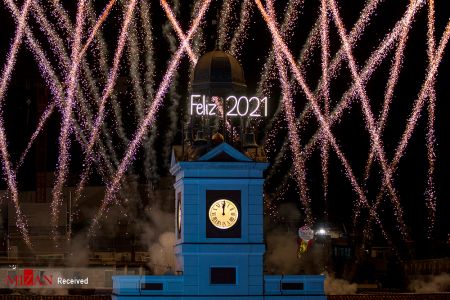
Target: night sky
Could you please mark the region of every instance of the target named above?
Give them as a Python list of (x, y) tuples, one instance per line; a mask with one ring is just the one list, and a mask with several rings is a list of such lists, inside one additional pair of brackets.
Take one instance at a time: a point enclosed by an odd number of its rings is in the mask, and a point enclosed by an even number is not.
[[(54, 101), (28, 45), (21, 45), (6, 96), (2, 100), (4, 121), (11, 160), (15, 165), (35, 129), (42, 110), (38, 104), (39, 93), (44, 95), (44, 103)], [(382, 141), (389, 162), (392, 158), (425, 77), (427, 66), (427, 6), (423, 5), (417, 14), (409, 34), (402, 67)], [(416, 244), (428, 243), (426, 237), (427, 218), (424, 193), (427, 181), (427, 155), (426, 140), (428, 115), (424, 109), (393, 180), (404, 211), (405, 221)], [(448, 118), (450, 111), (448, 86), (450, 82), (450, 59), (448, 45), (436, 78), (436, 114), (435, 125), (436, 145), (435, 184), (437, 207), (435, 230), (432, 240), (446, 240), (450, 231), (450, 224), (448, 216), (450, 192), (447, 181), (450, 164), (448, 155), (450, 151)], [(307, 163), (307, 179), (313, 212), (317, 222), (325, 222), (327, 213), (329, 222), (339, 227), (344, 224), (353, 230), (352, 212), (357, 195), (353, 191), (338, 158), (331, 149), (329, 167), (329, 193), (326, 206), (323, 199), (320, 151), (316, 149)], [(185, 113), (189, 94), (190, 64), (185, 55), (178, 69), (178, 79), (171, 95), (176, 92), (181, 102), (174, 110), (168, 95), (157, 116), (154, 147), (157, 159), (157, 176), (151, 179), (157, 187), (159, 176), (168, 176), (167, 163), (169, 157), (164, 155), (164, 145), (180, 142), (180, 129), (186, 118)], [(257, 7), (253, 4), (247, 33), (237, 57), (243, 66), (248, 87), (248, 95), (255, 95), (267, 55), (272, 47), (271, 35)], [(332, 131), (351, 165), (358, 180), (362, 181), (370, 143), (358, 97), (354, 98), (351, 109), (347, 110)], [(409, 1), (392, 1), (384, 0), (379, 6), (353, 51), (358, 66), (362, 67), (370, 55), (405, 12)], [(44, 130), (46, 138), (46, 153), (39, 154), (34, 146), (17, 176), (19, 190), (34, 190), (36, 185), (35, 175), (43, 161), (47, 171), (54, 172), (58, 159), (58, 138), (61, 127), (61, 116), (58, 111), (50, 119)], [(155, 74), (155, 88), (159, 85), (171, 53), (170, 44), (175, 35), (158, 1), (151, 1), (151, 10)], [(284, 114), (279, 116), (276, 138), (267, 143), (266, 138), (274, 129), (270, 122), (280, 101), (281, 90), (277, 69), (273, 68), (270, 92), (271, 105), (268, 118), (255, 125), (258, 141), (265, 144), (268, 157), (272, 164), (288, 134)], [(266, 194), (276, 206), (288, 201), (294, 203), (301, 209), (298, 193), (291, 169), (292, 156), (289, 150), (278, 168), (269, 167)], [(135, 102), (125, 50), (120, 69), (120, 79), (115, 91), (122, 109), (124, 129), (128, 138), (132, 138), (138, 123), (134, 113)], [(305, 0), (298, 12), (298, 18), (289, 36), (288, 45), (293, 55), (297, 57), (320, 13), (320, 1)], [(387, 82), (397, 43), (374, 73), (366, 87), (374, 115), (379, 118)], [(222, 1), (214, 1), (202, 24), (203, 32), (198, 55), (214, 49), (217, 40), (216, 17), (222, 15)], [(114, 8), (102, 28), (108, 50), (108, 63), (111, 67), (124, 10), (121, 0)], [(15, 23), (3, 0), (0, 10), (0, 65), (2, 70), (15, 33)], [(353, 81), (345, 61), (339, 73), (331, 82), (330, 99), (332, 109)], [(315, 47), (308, 62), (301, 66), (307, 82), (314, 91), (321, 74), (321, 45)], [(66, 73), (58, 66), (59, 59), (33, 16), (29, 18), (32, 31), (40, 42), (62, 82)], [(450, 16), (450, 1), (435, 0), (435, 38), (438, 45)], [(344, 1), (340, 0), (340, 13), (348, 30), (354, 24), (367, 1)], [(403, 243), (396, 231), (392, 206), (386, 194), (380, 212), (385, 227), (399, 246)], [(72, 136), (72, 141), (69, 185), (76, 185), (83, 158), (81, 148)], [(365, 189), (370, 202), (375, 200), (383, 173), (379, 163), (375, 162)], [(127, 148), (116, 133), (111, 106), (108, 102), (106, 123), (119, 158)], [(304, 146), (320, 126), (312, 114), (301, 129), (301, 142)], [(183, 30), (187, 31), (191, 12), (190, 1), (182, 1), (178, 16)], [(308, 101), (299, 85), (294, 86), (295, 111), (298, 117)], [(342, 46), (330, 13), (330, 57)], [(142, 183), (148, 181), (143, 170), (144, 153), (141, 149), (132, 167)], [(145, 69), (144, 58), (147, 52), (140, 33), (139, 55), (140, 76), (144, 77)], [(228, 29), (231, 38), (239, 22), (240, 2), (231, 10), (234, 20)], [(64, 1), (64, 6), (73, 23), (76, 15), (75, 1)], [(277, 17), (279, 22), (283, 21), (287, 1), (276, 1)], [(97, 57), (91, 50), (86, 57), (97, 76)], [(70, 38), (59, 25), (55, 30), (64, 40), (70, 54)], [(51, 13), (51, 4), (44, 4), (44, 9), (49, 21), (55, 25), (57, 20)], [(109, 1), (95, 1), (97, 16)], [(170, 129), (171, 111), (177, 115), (176, 130)], [(93, 173), (90, 184), (103, 184), (99, 174)], [(361, 228), (367, 216), (366, 210), (355, 229)], [(4, 176), (1, 181), (2, 190), (7, 187)], [(103, 88), (105, 82), (99, 79), (99, 90)], [(226, 43), (223, 50), (228, 50), (230, 44)]]

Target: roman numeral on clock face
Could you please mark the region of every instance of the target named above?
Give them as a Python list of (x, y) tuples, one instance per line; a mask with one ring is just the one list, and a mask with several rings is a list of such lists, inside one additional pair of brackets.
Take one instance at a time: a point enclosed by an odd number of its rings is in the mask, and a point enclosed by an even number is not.
[(228, 229), (234, 226), (238, 219), (239, 214), (238, 209), (236, 205), (233, 201), (226, 199), (219, 199), (212, 203), (209, 209), (209, 219), (211, 223), (217, 228), (224, 230)]

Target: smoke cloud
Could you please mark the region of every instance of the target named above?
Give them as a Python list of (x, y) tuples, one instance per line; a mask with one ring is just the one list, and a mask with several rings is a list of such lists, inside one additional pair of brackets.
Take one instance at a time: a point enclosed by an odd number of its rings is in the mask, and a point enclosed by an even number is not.
[(420, 279), (412, 280), (409, 286), (409, 289), (417, 293), (427, 293), (446, 292), (450, 292), (450, 274), (446, 273), (443, 273), (438, 275), (428, 277), (424, 279)]
[(301, 268), (301, 261), (297, 257), (297, 235), (293, 232), (287, 232), (279, 229), (275, 229), (267, 233), (266, 239), (267, 247), (265, 258), (265, 264), (267, 271), (271, 274), (297, 274)]
[(173, 247), (175, 243), (174, 224), (174, 203), (173, 194), (161, 195), (155, 193), (152, 198), (152, 205), (145, 208), (145, 218), (137, 223), (141, 233), (141, 242), (148, 247), (148, 251), (150, 252), (150, 261), (148, 264), (154, 274), (158, 275), (166, 273), (172, 273), (175, 269), (175, 259)]
[(290, 204), (282, 204), (278, 209), (278, 216), (283, 222), (283, 226), (279, 226), (267, 231), (266, 238), (267, 249), (265, 259), (266, 270), (271, 274), (320, 274), (324, 272), (328, 249), (324, 241), (315, 241), (307, 252), (302, 254), (300, 258), (297, 257), (298, 243), (298, 228), (301, 223), (302, 216), (296, 205)]
[(90, 252), (88, 242), (84, 233), (76, 235), (72, 238), (70, 244), (69, 253), (66, 257), (66, 265), (74, 267), (89, 266), (89, 260)]
[(152, 244), (149, 249), (150, 253), (151, 262), (153, 270), (156, 275), (167, 273), (172, 273), (175, 268), (175, 261), (174, 250), (175, 236), (173, 232), (164, 232), (159, 236), (158, 241)]
[(344, 295), (355, 294), (357, 290), (357, 284), (355, 283), (350, 283), (347, 281), (343, 279), (337, 279), (331, 276), (326, 276), (326, 278), (324, 284), (325, 294), (330, 295)]

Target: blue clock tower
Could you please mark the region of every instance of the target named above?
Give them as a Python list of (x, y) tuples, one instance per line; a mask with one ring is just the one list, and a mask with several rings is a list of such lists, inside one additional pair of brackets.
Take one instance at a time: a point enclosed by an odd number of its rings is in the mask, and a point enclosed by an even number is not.
[[(149, 276), (113, 276), (113, 299), (129, 300), (141, 297), (147, 299), (212, 299), (216, 300), (235, 299), (304, 299), (325, 300), (323, 285), (324, 277), (320, 275), (265, 275), (263, 265), (265, 249), (263, 223), (263, 172), (268, 166), (262, 148), (255, 144), (253, 134), (241, 134), (243, 141), (239, 147), (231, 146), (221, 134), (216, 133), (209, 139), (204, 138), (204, 130), (197, 130), (195, 140), (173, 148), (170, 171), (175, 177), (175, 233), (176, 237), (175, 250), (177, 275)], [(217, 78), (219, 82), (214, 82), (216, 94), (231, 90), (223, 81), (228, 78), (238, 90), (244, 86), (242, 68), (236, 72), (232, 69), (240, 66), (234, 58), (222, 51), (213, 51), (200, 58), (194, 74), (198, 88), (202, 89), (201, 93), (211, 95), (211, 85), (204, 84)], [(222, 75), (213, 75), (218, 67)], [(205, 124), (204, 118), (199, 122)]]
[(222, 143), (195, 161), (174, 163), (171, 170), (176, 177), (175, 189), (177, 197), (178, 220), (176, 225), (178, 238), (175, 247), (178, 266), (184, 276), (184, 285), (190, 292), (200, 295), (241, 295), (263, 295), (263, 257), (265, 250), (263, 238), (263, 171), (267, 168), (267, 163), (253, 161), (226, 143)]

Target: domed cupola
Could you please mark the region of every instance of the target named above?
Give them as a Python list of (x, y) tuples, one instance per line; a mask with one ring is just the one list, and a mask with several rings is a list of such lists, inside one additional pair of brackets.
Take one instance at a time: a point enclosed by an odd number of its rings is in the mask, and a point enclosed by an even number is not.
[(224, 97), (234, 94), (243, 94), (246, 90), (246, 86), (243, 69), (239, 62), (232, 55), (220, 50), (215, 50), (205, 54), (199, 58), (194, 70), (194, 79), (192, 85), (192, 92), (195, 94), (200, 94), (212, 96), (220, 96)]

